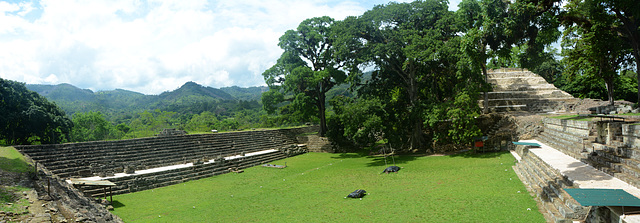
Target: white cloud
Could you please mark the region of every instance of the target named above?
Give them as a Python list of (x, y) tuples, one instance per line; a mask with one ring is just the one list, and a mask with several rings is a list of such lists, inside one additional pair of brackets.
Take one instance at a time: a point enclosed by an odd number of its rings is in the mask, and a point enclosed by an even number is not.
[(339, 20), (350, 15), (359, 15), (376, 4), (383, 4), (388, 1), (341, 1), (323, 0), (301, 1), (294, 0), (194, 1), (144, 0), (140, 1), (120, 0), (98, 1), (68, 0), (41, 0), (33, 5), (31, 1), (12, 3), (0, 1), (0, 73), (0, 77), (32, 84), (47, 84), (70, 83), (79, 87), (95, 90), (107, 90), (122, 88), (149, 94), (155, 94), (175, 89), (190, 80), (211, 87), (265, 85), (261, 73), (273, 65), (282, 52), (277, 45), (278, 39), (286, 30), (296, 28), (299, 23), (307, 18), (327, 15)]

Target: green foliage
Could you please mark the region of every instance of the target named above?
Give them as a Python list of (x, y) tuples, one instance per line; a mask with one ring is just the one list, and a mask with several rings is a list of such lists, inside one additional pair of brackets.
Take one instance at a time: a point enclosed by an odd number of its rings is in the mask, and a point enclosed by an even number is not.
[(120, 139), (126, 133), (125, 130), (128, 131), (126, 124), (122, 123), (117, 128), (113, 126), (106, 120), (101, 112), (90, 112), (83, 113), (75, 113), (73, 116), (74, 129), (73, 127), (71, 134), (72, 141), (80, 142), (87, 141), (93, 141), (113, 139)]
[(433, 119), (429, 119), (431, 128), (437, 131), (433, 132), (435, 142), (443, 142), (460, 144), (462, 145), (471, 143), (473, 138), (482, 135), (481, 131), (475, 122), (475, 118), (480, 115), (480, 110), (477, 103), (474, 99), (477, 98), (477, 94), (469, 94), (469, 92), (461, 92), (456, 95), (455, 100), (444, 103), (433, 108), (433, 114), (445, 114), (441, 117), (445, 117), (451, 120), (451, 124), (442, 128), (443, 126), (438, 125), (440, 120), (444, 120), (444, 118)]
[[(424, 157), (402, 156), (394, 157), (398, 166), (404, 167), (400, 172), (393, 174), (379, 174), (386, 166), (382, 157), (372, 157), (349, 154), (310, 153), (274, 162), (282, 166), (286, 162), (288, 167), (283, 169), (266, 168), (258, 166), (246, 169), (243, 174), (226, 174), (151, 190), (114, 196), (114, 213), (127, 222), (198, 222), (207, 219), (218, 222), (431, 222), (546, 222), (536, 207), (536, 203), (510, 166), (515, 159), (508, 152), (480, 156), (469, 154), (457, 156)], [(364, 189), (369, 193), (362, 200), (343, 198), (356, 189)]]
[(73, 123), (66, 117), (64, 112), (53, 103), (50, 102), (45, 98), (27, 89), (24, 84), (0, 78), (0, 115), (0, 138), (11, 144), (53, 143), (58, 143), (68, 138), (68, 135)]
[[(572, 76), (564, 75), (559, 77), (554, 84), (564, 91), (578, 98), (587, 98), (604, 100), (608, 100), (607, 90), (604, 81), (596, 76), (584, 75)], [(629, 71), (625, 71), (614, 80), (614, 85), (616, 88), (615, 100), (624, 100), (634, 102), (636, 102), (637, 84), (634, 72)]]
[(194, 115), (186, 124), (184, 129), (188, 132), (207, 132), (211, 130), (216, 129), (216, 125), (219, 121), (213, 113), (207, 111), (203, 112), (204, 113)]
[[(274, 66), (264, 72), (263, 75), (270, 91), (263, 94), (262, 99), (265, 110), (273, 113), (277, 107), (281, 108), (280, 112), (294, 117), (300, 121), (309, 121), (312, 114), (320, 120), (320, 135), (324, 136), (327, 130), (326, 121), (326, 93), (335, 86), (345, 81), (347, 75), (340, 69), (346, 64), (342, 58), (335, 56), (335, 50), (333, 46), (332, 29), (333, 19), (328, 16), (305, 19), (295, 30), (288, 30), (280, 39), (279, 46), (285, 51)], [(284, 107), (284, 101), (292, 102)]]
[(564, 62), (566, 66), (566, 74), (570, 76), (594, 76), (604, 81), (609, 102), (613, 104), (615, 99), (614, 94), (615, 84), (619, 78), (619, 70), (627, 65), (631, 63), (631, 51), (626, 42), (619, 38), (617, 31), (610, 28), (617, 22), (616, 16), (607, 11), (606, 7), (594, 0), (580, 2), (572, 2), (567, 5), (569, 15), (573, 17), (582, 18), (590, 18), (587, 20), (574, 20), (568, 21), (563, 40), (563, 53), (565, 56)]
[(155, 135), (164, 129), (171, 128), (179, 128), (179, 121), (176, 112), (171, 112), (158, 110), (152, 111), (154, 112), (146, 111), (140, 113), (133, 119), (129, 125), (130, 131), (123, 138), (130, 138), (149, 137)]
[(360, 146), (364, 147), (372, 145), (382, 138), (383, 128), (388, 125), (382, 120), (388, 120), (388, 115), (384, 109), (382, 101), (374, 99), (361, 99), (356, 101), (350, 98), (342, 96), (337, 96), (330, 101), (335, 111), (335, 115), (331, 117), (329, 137), (341, 141), (348, 141)]
[(261, 99), (261, 95), (262, 93), (267, 91), (268, 87), (261, 86), (259, 87), (252, 87), (244, 88), (236, 86), (231, 86), (233, 87), (223, 87), (219, 89), (223, 91), (230, 95), (234, 98), (238, 100), (251, 101), (260, 101)]
[[(358, 75), (352, 75), (351, 81), (358, 91), (358, 98), (353, 106), (343, 102), (341, 108), (334, 107), (336, 114), (334, 125), (344, 129), (335, 131), (360, 144), (369, 144), (378, 140), (374, 136), (382, 136), (397, 149), (418, 151), (426, 149), (427, 142), (423, 123), (444, 118), (451, 107), (443, 107), (439, 105), (455, 101), (456, 95), (463, 91), (474, 96), (482, 81), (469, 56), (462, 51), (465, 39), (461, 38), (455, 25), (458, 17), (449, 11), (446, 1), (417, 1), (410, 3), (390, 3), (386, 5), (380, 5), (358, 17), (349, 17), (335, 27), (341, 33), (336, 45), (340, 45), (340, 57), (352, 57), (355, 66), (375, 65), (377, 70), (373, 72), (370, 79), (363, 83), (359, 83)], [(476, 99), (470, 96), (460, 100), (470, 100), (466, 104), (477, 107)], [(441, 115), (434, 115), (427, 112), (435, 109), (441, 111)], [(469, 124), (475, 121), (470, 117)], [(467, 116), (459, 116), (468, 120)], [(372, 110), (367, 114), (366, 109)]]
[(0, 185), (0, 205), (0, 212), (9, 213), (9, 212), (14, 213), (22, 213), (25, 211), (25, 207), (30, 205), (29, 201), (26, 197), (22, 195), (22, 192), (26, 192), (32, 189), (18, 186), (8, 186)]

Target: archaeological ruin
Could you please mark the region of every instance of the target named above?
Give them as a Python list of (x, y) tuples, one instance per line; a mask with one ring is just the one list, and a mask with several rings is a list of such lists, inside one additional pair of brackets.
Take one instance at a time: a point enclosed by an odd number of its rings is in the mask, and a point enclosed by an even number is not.
[[(489, 93), (489, 108), (495, 116), (484, 130), (488, 138), (486, 146), (510, 151), (517, 160), (513, 167), (519, 177), (538, 201), (539, 208), (549, 222), (589, 221), (594, 222), (640, 222), (640, 213), (638, 207), (610, 206), (584, 206), (568, 193), (572, 189), (621, 189), (636, 197), (640, 197), (640, 127), (632, 118), (614, 114), (620, 112), (628, 112), (632, 109), (627, 105), (585, 107), (585, 103), (556, 88), (534, 73), (519, 69), (500, 69), (489, 71), (489, 81), (495, 90)], [(70, 179), (82, 179), (92, 181), (107, 180), (115, 185), (109, 188), (113, 194), (130, 193), (212, 176), (266, 163), (307, 152), (334, 152), (333, 146), (327, 139), (303, 133), (318, 131), (313, 127), (289, 129), (188, 135), (177, 131), (168, 130), (155, 137), (125, 140), (91, 142), (51, 145), (15, 146), (18, 150), (37, 163), (39, 170), (52, 178), (58, 188), (66, 188), (65, 192), (78, 199), (83, 196), (103, 197), (107, 190), (101, 186), (80, 185), (70, 186)], [(534, 113), (547, 113), (567, 112), (580, 113), (576, 118), (558, 119), (544, 117), (529, 119)], [(92, 217), (103, 220), (115, 218), (104, 213)], [(512, 142), (525, 142), (516, 146)]]

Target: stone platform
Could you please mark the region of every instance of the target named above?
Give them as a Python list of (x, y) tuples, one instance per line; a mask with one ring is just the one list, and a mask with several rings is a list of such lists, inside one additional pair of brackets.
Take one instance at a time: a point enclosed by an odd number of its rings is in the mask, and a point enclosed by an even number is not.
[[(636, 197), (640, 197), (640, 189), (629, 184), (559, 151), (537, 140), (520, 140), (524, 142), (539, 143), (541, 147), (537, 148), (518, 146), (514, 155), (519, 160), (514, 169), (523, 182), (529, 187), (530, 191), (536, 194), (539, 202), (540, 210), (549, 222), (593, 221), (600, 222), (605, 214), (608, 218), (606, 221), (619, 222), (640, 222), (640, 214), (622, 213), (622, 207), (583, 207), (564, 191), (564, 188), (590, 188), (613, 189), (622, 189)], [(634, 208), (627, 208), (628, 211)]]
[[(113, 188), (113, 194), (120, 194), (156, 188), (180, 183), (235, 171), (307, 152), (307, 148), (298, 146), (301, 142), (296, 137), (305, 133), (317, 131), (316, 127), (302, 127), (304, 128), (251, 131), (209, 134), (175, 135), (113, 141), (104, 141), (49, 145), (14, 146), (20, 151), (53, 175), (62, 179), (71, 178), (82, 178), (94, 180), (109, 180), (117, 185)], [(100, 196), (100, 187), (82, 186), (80, 188), (87, 196)]]
[[(538, 75), (525, 69), (513, 68), (503, 68), (488, 71), (488, 82), (493, 86), (493, 91), (488, 93), (488, 104), (490, 111), (495, 112), (523, 111), (538, 112), (548, 112), (562, 110), (565, 103), (577, 101), (571, 95), (557, 88), (553, 84), (549, 84), (545, 79)], [(479, 103), (482, 108), (484, 99), (479, 99)]]

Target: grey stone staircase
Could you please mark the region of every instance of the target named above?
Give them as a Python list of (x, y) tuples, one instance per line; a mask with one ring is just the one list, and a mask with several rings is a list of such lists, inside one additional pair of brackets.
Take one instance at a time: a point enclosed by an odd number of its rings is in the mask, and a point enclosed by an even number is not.
[(539, 201), (539, 207), (541, 212), (549, 222), (570, 222), (583, 220), (589, 212), (588, 208), (582, 206), (567, 193), (563, 188), (575, 188), (572, 182), (564, 177), (563, 175), (536, 156), (531, 153), (523, 146), (518, 146), (516, 150), (518, 154), (522, 157), (522, 160), (515, 165), (514, 169), (519, 178), (526, 184)]
[(155, 137), (125, 140), (89, 142), (68, 144), (52, 145), (16, 146), (19, 150), (28, 155), (35, 161), (43, 165), (53, 173), (62, 178), (73, 177), (88, 177), (80, 172), (95, 175), (117, 173), (128, 167), (132, 167), (138, 170), (185, 163), (198, 159), (210, 159), (220, 156), (226, 156), (278, 148), (297, 143), (295, 138), (290, 135), (295, 135), (298, 130), (292, 129), (283, 130), (253, 131), (211, 134), (181, 135), (177, 136)]
[[(527, 111), (534, 112), (548, 112), (562, 109), (563, 105), (568, 102), (573, 102), (577, 101), (570, 94), (558, 89), (552, 84), (550, 84), (540, 76), (525, 69), (502, 68), (488, 71), (488, 82), (493, 86), (493, 91), (488, 93), (488, 105), (491, 112)], [(479, 101), (481, 107), (485, 104), (481, 98)]]

